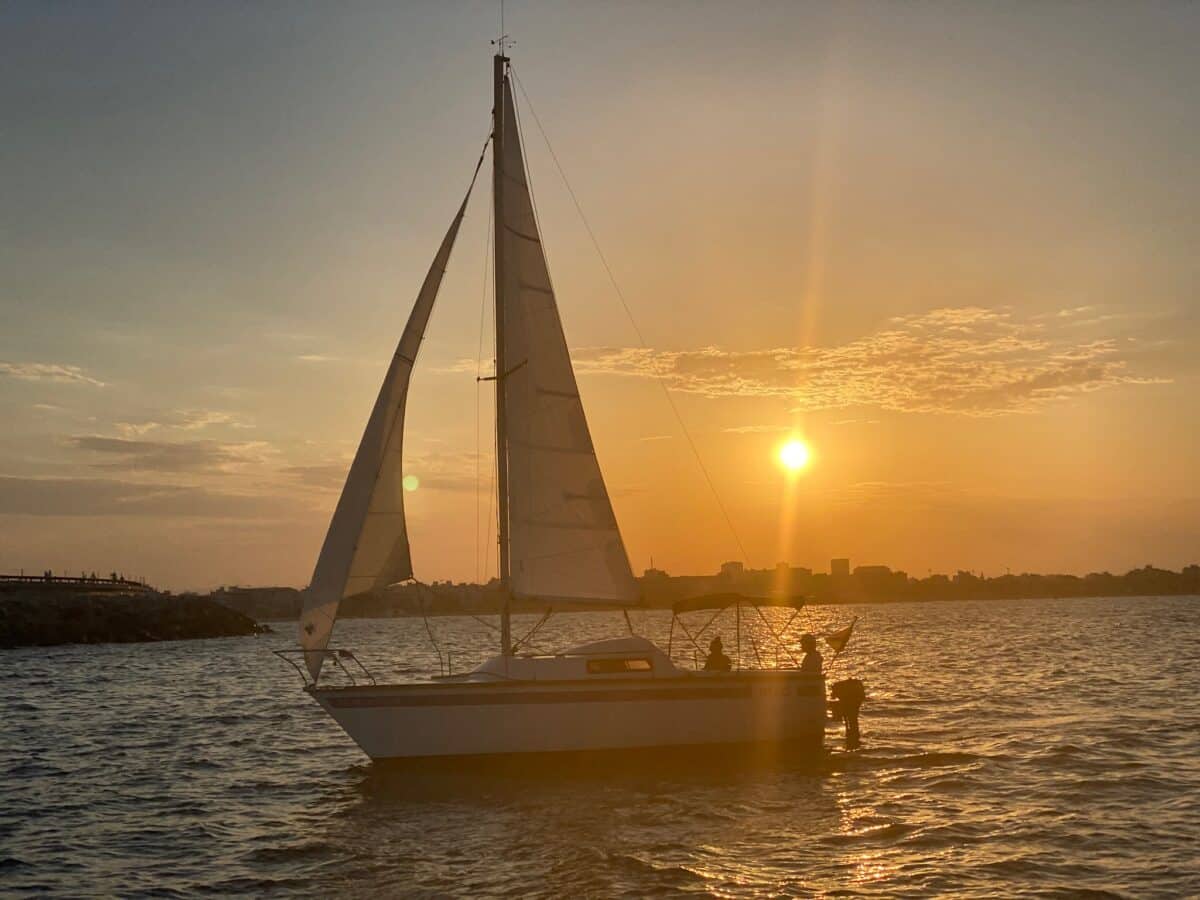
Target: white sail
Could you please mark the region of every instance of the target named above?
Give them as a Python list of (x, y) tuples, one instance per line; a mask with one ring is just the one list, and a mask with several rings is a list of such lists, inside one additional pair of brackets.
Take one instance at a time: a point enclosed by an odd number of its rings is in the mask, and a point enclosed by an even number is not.
[(498, 159), (504, 181), (498, 250), (503, 256), (500, 288), (506, 373), (501, 373), (506, 407), (510, 589), (513, 596), (556, 602), (635, 604), (639, 595), (593, 446), (568, 351), (533, 210), (509, 79), (504, 80), (502, 159)]
[(405, 405), (412, 369), (470, 196), (469, 188), (423, 283), (388, 370), (352, 464), (328, 530), (305, 599), (300, 622), (299, 638), (309, 672), (315, 680), (319, 675), (341, 599), (356, 594), (381, 590), (387, 586), (413, 576), (404, 511), (402, 457)]

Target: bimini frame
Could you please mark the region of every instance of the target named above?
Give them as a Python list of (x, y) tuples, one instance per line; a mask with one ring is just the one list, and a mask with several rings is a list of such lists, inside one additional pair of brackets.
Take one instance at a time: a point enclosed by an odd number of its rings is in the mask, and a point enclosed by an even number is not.
[[(672, 604), (672, 617), (669, 634), (667, 654), (671, 656), (676, 625), (680, 628), (697, 653), (706, 653), (699, 640), (722, 613), (732, 607), (735, 611), (735, 666), (741, 669), (741, 623), (743, 607), (752, 608), (759, 617), (774, 641), (776, 654), (776, 668), (782, 668), (779, 663), (780, 650), (790, 659), (791, 667), (799, 668), (799, 663), (784, 638), (808, 599), (802, 596), (750, 597), (734, 593), (716, 593), (681, 599)], [(763, 608), (786, 608), (793, 611), (781, 629), (777, 629), (763, 613)], [(682, 614), (709, 611), (713, 613), (700, 629), (693, 633), (682, 618)], [(757, 642), (751, 637), (751, 645), (759, 668), (764, 668)]]

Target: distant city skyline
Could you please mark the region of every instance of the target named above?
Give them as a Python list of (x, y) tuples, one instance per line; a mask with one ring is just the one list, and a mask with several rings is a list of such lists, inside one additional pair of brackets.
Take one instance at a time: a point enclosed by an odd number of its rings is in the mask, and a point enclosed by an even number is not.
[[(1122, 573), (1092, 573), (1084, 577), (1062, 574), (1005, 574), (990, 578), (964, 571), (915, 577), (881, 566), (860, 566), (847, 575), (815, 573), (806, 568), (788, 570), (732, 570), (726, 563), (718, 573), (673, 575), (651, 568), (640, 577), (641, 609), (675, 608), (677, 603), (703, 597), (731, 603), (738, 597), (747, 600), (774, 598), (797, 610), (801, 606), (920, 601), (997, 600), (1099, 597), (1124, 598), (1175, 596), (1200, 596), (1200, 564), (1185, 566), (1179, 572), (1145, 567)], [(351, 618), (383, 618), (401, 615), (490, 615), (499, 612), (504, 596), (496, 582), (486, 585), (440, 582), (430, 585), (402, 584), (389, 591), (359, 594), (345, 600), (339, 614)], [(227, 586), (211, 595), (219, 602), (259, 621), (298, 618), (303, 597), (295, 588), (275, 586)], [(524, 600), (517, 603), (517, 611), (544, 614), (547, 609), (535, 600)]]
[[(772, 4), (556, 4), (508, 2), (515, 68), (638, 323), (631, 327), (531, 114), (523, 126), (553, 281), (595, 444), (634, 571), (709, 572), (733, 558), (760, 569), (782, 560), (817, 571), (835, 557), (881, 562), (906, 571), (1123, 572), (1148, 564), (1176, 570), (1194, 562), (1200, 527), (1199, 355), (1200, 108), (1180, 85), (1200, 84), (1196, 5), (1031, 6)], [(176, 591), (230, 584), (305, 585), (376, 391), (434, 249), (460, 200), (488, 128), (495, 11), (490, 5), (66, 5), (13, 2), (0, 9), (0, 97), (5, 113), (0, 188), (7, 202), (0, 236), (0, 571), (123, 571)], [(483, 581), (495, 568), (490, 387), (475, 381), (491, 364), (486, 285), (487, 190), (476, 190), (415, 372), (406, 439), (407, 504), (417, 578)], [(655, 380), (669, 388), (689, 431), (682, 431)]]
[[(1180, 566), (1177, 572), (1147, 563), (1127, 571), (1098, 570), (1086, 573), (1010, 571), (992, 572), (954, 568), (944, 571), (910, 572), (881, 563), (853, 565), (848, 558), (832, 558), (826, 571), (781, 561), (772, 566), (752, 569), (737, 561), (725, 561), (713, 572), (669, 572), (651, 564), (636, 576), (644, 585), (663, 578), (676, 582), (712, 583), (723, 582), (733, 586), (743, 583), (759, 584), (765, 576), (827, 579), (829, 584), (858, 580), (881, 590), (887, 587), (941, 579), (958, 583), (966, 579), (1001, 581), (1008, 579), (1085, 579), (1098, 577), (1119, 580), (1137, 573), (1162, 573), (1186, 576), (1196, 582), (1196, 589), (1200, 592), (1200, 563), (1196, 562)], [(162, 586), (151, 584), (143, 577), (115, 571), (107, 572), (47, 569), (40, 571), (0, 571), (0, 586), (39, 585), (62, 585), (86, 588), (90, 585), (130, 587), (137, 586), (159, 591)], [(283, 589), (304, 590), (305, 585), (247, 584), (230, 583), (218, 585), (214, 589), (255, 591)], [(489, 587), (498, 583), (494, 575), (490, 579), (480, 582), (435, 579), (430, 584), (472, 587)], [(776, 583), (769, 588), (747, 596), (779, 592), (781, 585)]]

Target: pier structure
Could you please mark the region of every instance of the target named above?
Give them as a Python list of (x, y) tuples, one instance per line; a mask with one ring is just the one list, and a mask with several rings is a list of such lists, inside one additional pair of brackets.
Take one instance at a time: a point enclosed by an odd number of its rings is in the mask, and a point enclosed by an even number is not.
[(52, 571), (48, 570), (39, 575), (13, 574), (0, 574), (0, 592), (49, 590), (60, 591), (76, 591), (86, 593), (153, 593), (154, 589), (143, 580), (136, 580), (125, 578), (114, 572), (107, 577), (82, 573), (78, 576), (62, 575), (54, 575)]

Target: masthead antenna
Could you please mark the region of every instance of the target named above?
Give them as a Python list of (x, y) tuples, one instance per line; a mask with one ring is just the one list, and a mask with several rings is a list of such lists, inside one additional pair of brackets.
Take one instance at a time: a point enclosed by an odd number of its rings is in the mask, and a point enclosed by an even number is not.
[(502, 57), (507, 57), (507, 53), (509, 49), (517, 43), (506, 34), (502, 34), (499, 38), (490, 41), (490, 44), (497, 47), (497, 54)]
[(499, 37), (489, 42), (494, 46), (496, 46), (498, 55), (506, 58), (508, 49), (516, 43), (514, 42), (505, 31), (504, 22), (504, 0), (500, 0), (500, 24)]

